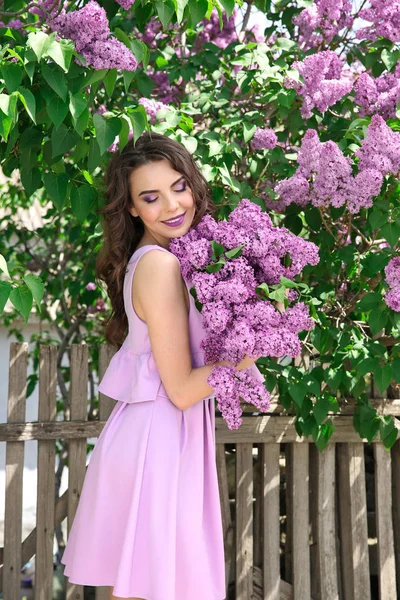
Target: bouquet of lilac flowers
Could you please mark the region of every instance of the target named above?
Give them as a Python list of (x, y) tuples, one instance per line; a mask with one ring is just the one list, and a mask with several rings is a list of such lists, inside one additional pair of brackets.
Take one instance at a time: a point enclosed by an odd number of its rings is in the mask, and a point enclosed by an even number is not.
[[(307, 264), (316, 265), (319, 261), (317, 246), (293, 234), (286, 229), (273, 227), (270, 217), (256, 204), (244, 198), (230, 215), (227, 221), (216, 221), (209, 215), (204, 216), (199, 224), (185, 235), (170, 242), (170, 249), (179, 259), (183, 276), (194, 289), (196, 302), (201, 311), (206, 335), (202, 343), (206, 363), (227, 360), (236, 365), (247, 355), (253, 358), (264, 356), (298, 356), (301, 351), (301, 343), (298, 337), (299, 331), (310, 330), (315, 322), (309, 317), (308, 308), (303, 302), (299, 302), (282, 313), (274, 307), (270, 299), (284, 301), (285, 287), (294, 287), (292, 280)], [(233, 366), (215, 367), (206, 382), (213, 387), (220, 411), (230, 429), (237, 429), (242, 422), (240, 400), (253, 404), (262, 412), (267, 412), (270, 405), (270, 395), (260, 377), (256, 378), (252, 368), (237, 371)], [(295, 301), (298, 296), (294, 289), (289, 289), (289, 301)]]

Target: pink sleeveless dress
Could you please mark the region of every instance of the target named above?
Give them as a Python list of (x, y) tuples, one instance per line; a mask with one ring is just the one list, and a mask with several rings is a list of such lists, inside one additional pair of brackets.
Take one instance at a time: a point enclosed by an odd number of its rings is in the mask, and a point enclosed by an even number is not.
[[(153, 250), (169, 252), (160, 246), (147, 245), (136, 250), (129, 261), (124, 282), (124, 302), (129, 324), (129, 332), (121, 348), (113, 357), (99, 387), (99, 391), (118, 401), (98, 438), (90, 458), (77, 510), (61, 562), (65, 565), (64, 573), (71, 583), (99, 586), (114, 586), (114, 595), (123, 598), (136, 597), (148, 600), (225, 600), (225, 568), (222, 521), (215, 456), (215, 399), (210, 395), (183, 411), (177, 408), (168, 397), (159, 375), (151, 349), (147, 326), (135, 313), (131, 300), (132, 280), (137, 263), (146, 252)], [(205, 365), (200, 343), (205, 334), (193, 297), (190, 293), (189, 326), (193, 368)]]

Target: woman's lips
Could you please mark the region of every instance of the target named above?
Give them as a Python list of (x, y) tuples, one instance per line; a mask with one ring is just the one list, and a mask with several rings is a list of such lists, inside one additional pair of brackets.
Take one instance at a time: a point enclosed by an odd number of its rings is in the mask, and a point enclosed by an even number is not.
[(161, 221), (168, 226), (172, 227), (176, 227), (181, 225), (183, 223), (185, 216), (186, 213), (182, 213), (184, 214), (178, 216), (173, 219), (166, 221)]

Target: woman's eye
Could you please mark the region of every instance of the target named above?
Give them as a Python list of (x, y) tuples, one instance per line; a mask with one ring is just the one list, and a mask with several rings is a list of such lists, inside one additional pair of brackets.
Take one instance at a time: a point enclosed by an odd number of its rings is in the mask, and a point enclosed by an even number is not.
[(186, 190), (186, 183), (183, 185), (185, 186), (181, 188), (176, 190), (178, 192), (182, 192)]
[(157, 198), (151, 199), (153, 198), (148, 197), (144, 197), (144, 201), (147, 203), (151, 203), (157, 200)]

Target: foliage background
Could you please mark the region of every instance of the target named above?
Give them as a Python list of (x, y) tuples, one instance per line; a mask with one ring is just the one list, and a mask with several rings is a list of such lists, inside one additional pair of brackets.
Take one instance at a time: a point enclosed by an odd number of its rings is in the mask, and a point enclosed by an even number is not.
[[(37, 384), (39, 343), (59, 344), (59, 412), (68, 415), (68, 369), (61, 364), (73, 341), (87, 343), (91, 352), (89, 419), (96, 417), (98, 402), (94, 384), (98, 367), (97, 345), (102, 342), (102, 322), (108, 307), (105, 291), (94, 281), (95, 259), (103, 234), (96, 210), (104, 204), (102, 178), (113, 147), (123, 148), (130, 136), (137, 139), (145, 129), (164, 133), (179, 141), (194, 154), (212, 188), (218, 216), (224, 219), (242, 198), (249, 198), (269, 212), (275, 224), (318, 244), (321, 259), (318, 266), (305, 269), (298, 282), (308, 284), (310, 292), (300, 298), (308, 303), (317, 327), (302, 335), (305, 352), (311, 359), (309, 367), (267, 357), (258, 361), (270, 392), (277, 387), (282, 405), (295, 416), (298, 435), (310, 435), (322, 451), (335, 428), (327, 412), (339, 412), (344, 399), (356, 401), (354, 428), (371, 442), (378, 434), (388, 449), (398, 436), (395, 418), (377, 414), (366, 393), (371, 383), (390, 398), (399, 397), (400, 369), (400, 315), (384, 301), (388, 289), (384, 269), (399, 252), (400, 219), (398, 171), (388, 172), (370, 207), (352, 213), (345, 202), (342, 206), (284, 203), (274, 188), (296, 172), (302, 140), (309, 129), (317, 131), (321, 142), (333, 141), (357, 172), (357, 152), (367, 135), (372, 116), (380, 114), (393, 133), (400, 130), (397, 117), (399, 36), (396, 32), (356, 39), (357, 14), (370, 3), (350, 2), (354, 23), (342, 27), (347, 2), (328, 3), (337, 17), (319, 20), (318, 39), (309, 45), (297, 23), (304, 10), (315, 10), (323, 1), (258, 0), (253, 4), (268, 16), (266, 31), (246, 30), (252, 3), (245, 5), (242, 31), (235, 31), (234, 17), (239, 5), (230, 0), (180, 0), (156, 1), (136, 0), (127, 11), (113, 0), (96, 3), (105, 9), (113, 40), (122, 43), (138, 63), (136, 69), (95, 68), (85, 65), (85, 57), (75, 49), (77, 42), (55, 35), (48, 18), (28, 11), (24, 2), (4, 2), (0, 72), (0, 160), (3, 173), (10, 178), (0, 191), (2, 214), (0, 304), (4, 326), (21, 338), (13, 323), (18, 313), (27, 321), (32, 310), (38, 311), (42, 321), (41, 334), (32, 339), (35, 371), (29, 382), (29, 395)], [(322, 111), (315, 107), (304, 117), (303, 95), (287, 84), (287, 76), (300, 85), (306, 82), (292, 63), (329, 50), (341, 57), (352, 87)], [(388, 101), (361, 107), (356, 86), (360, 73), (366, 73), (383, 88), (382, 78), (390, 76), (395, 90)], [(17, 209), (37, 204), (42, 208), (44, 225), (32, 231), (15, 224)], [(257, 148), (253, 141), (257, 130), (268, 127), (278, 136), (272, 148)], [(65, 3), (67, 12), (79, 11), (89, 3)], [(59, 444), (60, 469), (68, 462), (63, 444)], [(311, 81), (315, 92), (320, 91), (326, 74)], [(54, 1), (37, 3), (51, 9)], [(54, 340), (50, 325), (58, 335)]]

